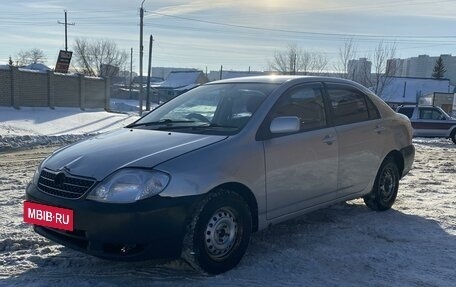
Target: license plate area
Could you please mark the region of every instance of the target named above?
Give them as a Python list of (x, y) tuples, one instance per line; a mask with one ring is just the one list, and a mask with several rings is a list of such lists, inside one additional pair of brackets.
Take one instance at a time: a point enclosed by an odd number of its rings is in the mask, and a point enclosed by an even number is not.
[(74, 217), (73, 210), (46, 205), (25, 201), (23, 206), (24, 208), (24, 212), (23, 216), (24, 222), (37, 225), (65, 230), (69, 231), (73, 231), (74, 226), (73, 219)]

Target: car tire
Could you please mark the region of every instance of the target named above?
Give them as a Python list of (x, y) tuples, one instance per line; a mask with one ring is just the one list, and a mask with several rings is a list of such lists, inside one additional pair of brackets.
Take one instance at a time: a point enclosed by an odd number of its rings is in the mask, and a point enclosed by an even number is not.
[(190, 264), (195, 269), (200, 272), (214, 275), (225, 272), (235, 267), (241, 260), (247, 249), (252, 231), (252, 219), (249, 207), (242, 197), (237, 193), (227, 190), (220, 190), (210, 193), (199, 203), (187, 228), (186, 234), (184, 238), (182, 252), (182, 258)]
[(375, 180), (373, 188), (370, 193), (363, 197), (365, 204), (370, 208), (376, 211), (384, 211), (390, 209), (394, 203), (397, 195), (399, 185), (399, 181), (400, 177), (398, 167), (393, 157), (387, 157), (385, 159), (380, 167)]
[(454, 129), (451, 134), (450, 137), (454, 144), (456, 144), (456, 129)]

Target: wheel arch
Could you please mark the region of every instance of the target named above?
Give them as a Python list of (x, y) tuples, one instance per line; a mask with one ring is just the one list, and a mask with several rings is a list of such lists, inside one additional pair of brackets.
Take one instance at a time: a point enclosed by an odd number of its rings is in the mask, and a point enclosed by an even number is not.
[(213, 189), (208, 193), (214, 192), (220, 189), (229, 190), (238, 194), (245, 200), (248, 205), (251, 212), (252, 220), (252, 232), (258, 231), (258, 224), (259, 226), (258, 217), (258, 204), (256, 199), (253, 193), (246, 185), (236, 182), (229, 182), (219, 185)]
[(399, 173), (401, 178), (403, 177), (404, 167), (404, 158), (401, 152), (397, 150), (392, 150), (394, 151), (390, 151), (385, 157), (382, 162), (383, 162), (389, 157), (393, 158), (395, 162), (397, 165)]
[(456, 126), (454, 126), (451, 131), (449, 135), (449, 138), (454, 142), (452, 143), (456, 144)]
[(456, 125), (452, 127), (449, 134), (451, 136), (449, 137), (456, 135)]

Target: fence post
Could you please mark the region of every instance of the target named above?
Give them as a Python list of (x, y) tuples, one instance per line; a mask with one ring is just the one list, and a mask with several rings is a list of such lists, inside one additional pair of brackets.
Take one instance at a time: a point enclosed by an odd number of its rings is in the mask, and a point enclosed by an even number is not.
[(84, 110), (85, 108), (85, 77), (83, 74), (79, 74), (79, 105), (81, 110)]
[(18, 68), (16, 67), (11, 66), (10, 69), (11, 75), (11, 106), (15, 108), (15, 109), (19, 109), (19, 106), (17, 106), (16, 93), (15, 85), (18, 79), (16, 79), (17, 75)]
[(108, 111), (110, 110), (110, 79), (111, 78), (108, 77), (104, 78), (105, 86), (105, 110)]
[(54, 75), (53, 71), (49, 70), (48, 73), (48, 105), (51, 109), (55, 109), (55, 104), (54, 100), (55, 96), (54, 79)]

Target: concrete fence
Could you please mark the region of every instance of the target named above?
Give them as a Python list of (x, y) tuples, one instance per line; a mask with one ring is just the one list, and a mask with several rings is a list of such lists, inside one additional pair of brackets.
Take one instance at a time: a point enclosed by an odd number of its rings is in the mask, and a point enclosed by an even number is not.
[(22, 106), (29, 107), (78, 107), (82, 109), (91, 108), (98, 108), (109, 109), (110, 91), (110, 83), (109, 78), (93, 78), (82, 75), (70, 75), (55, 73), (51, 71), (47, 72), (38, 72), (25, 70), (14, 67), (7, 69), (0, 69), (0, 106), (11, 106), (17, 108)]

